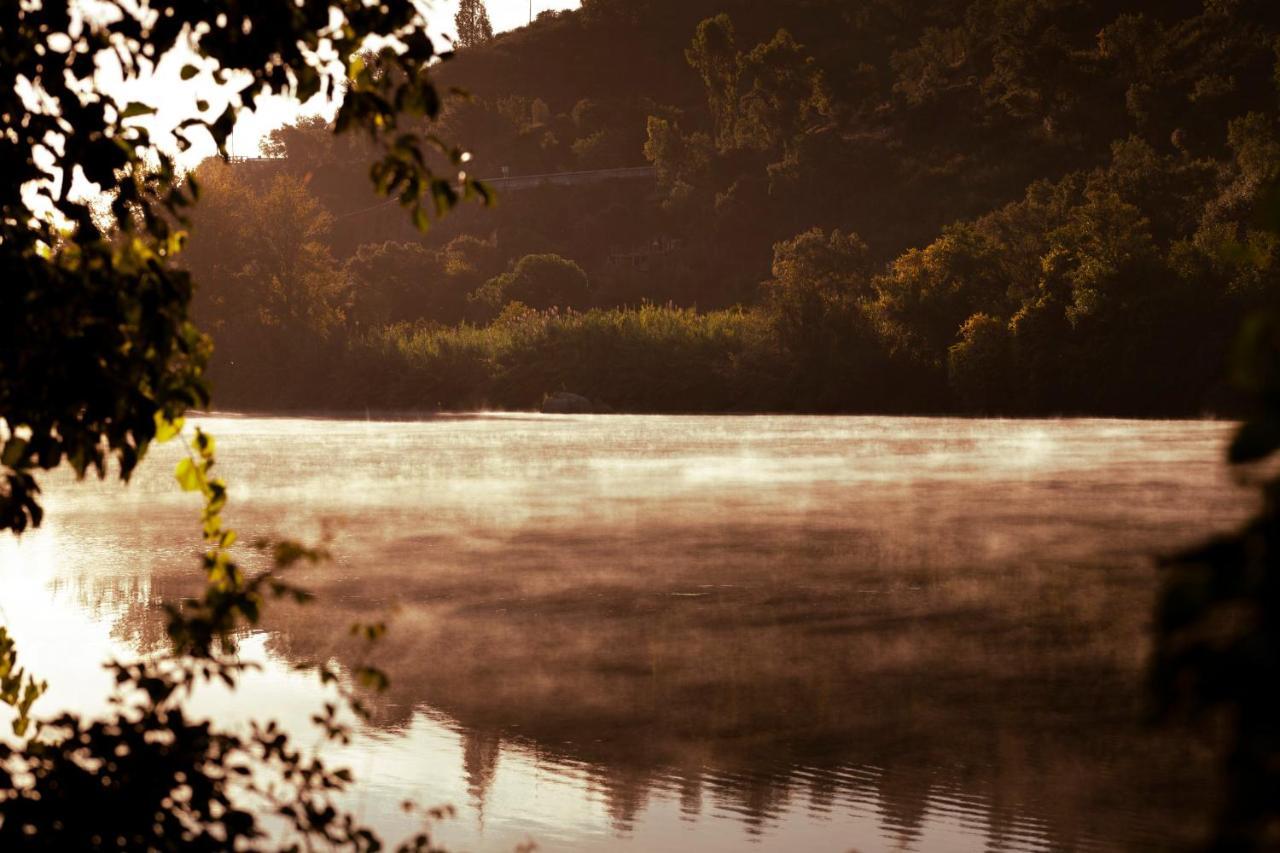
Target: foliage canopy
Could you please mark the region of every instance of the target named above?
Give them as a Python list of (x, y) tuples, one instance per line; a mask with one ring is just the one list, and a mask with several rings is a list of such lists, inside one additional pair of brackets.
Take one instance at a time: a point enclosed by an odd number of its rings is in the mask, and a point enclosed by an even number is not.
[[(118, 99), (102, 82), (115, 74), (127, 84), (155, 72), (168, 57), (182, 61), (180, 95), (164, 105), (182, 113), (172, 133), (180, 149), (207, 133), (223, 155), (238, 112), (268, 93), (306, 99), (319, 94), (339, 101), (334, 130), (360, 136), (373, 154), (368, 178), (421, 228), (465, 197), (485, 197), (485, 188), (458, 172), (466, 155), (424, 127), (443, 107), (429, 67), (437, 55), (419, 5), (411, 0), (258, 3), (251, 18), (235, 2), (188, 3), (160, 0), (90, 6), (64, 0), (4, 4), (0, 15), (0, 170), (7, 178), (0, 192), (0, 508), (0, 531), (20, 532), (41, 522), (37, 473), (67, 463), (82, 477), (90, 469), (105, 477), (113, 459), (126, 479), (152, 443), (179, 435), (182, 413), (211, 399), (204, 371), (211, 346), (189, 318), (192, 277), (175, 263), (201, 182), (179, 176), (173, 156), (146, 125), (159, 105)], [(94, 723), (66, 714), (31, 739), (30, 710), (43, 685), (21, 670), (12, 641), (0, 631), (1, 698), (19, 711), (14, 733), (28, 740), (0, 748), (0, 792), (6, 802), (0, 832), (4, 849), (239, 849), (265, 838), (260, 813), (281, 817), (293, 847), (319, 842), (361, 851), (381, 848), (376, 835), (336, 809), (332, 798), (351, 778), (292, 746), (289, 736), (270, 725), (243, 736), (188, 718), (182, 704), (194, 684), (217, 679), (232, 685), (243, 668), (231, 655), (237, 630), (257, 622), (264, 599), (284, 595), (307, 597), (278, 576), (288, 565), (322, 556), (292, 543), (262, 544), (275, 567), (250, 578), (230, 553), (236, 535), (221, 524), (227, 486), (212, 475), (214, 440), (198, 431), (176, 475), (183, 488), (203, 494), (204, 596), (170, 608), (171, 654), (141, 664), (115, 666), (120, 691), (114, 716)], [(305, 310), (283, 268), (273, 275), (267, 257), (257, 272), (270, 283), (281, 319)], [(347, 730), (332, 708), (316, 720), (327, 739), (345, 739)], [(301, 188), (283, 181), (257, 204), (298, 196)], [(277, 249), (298, 250), (296, 234), (281, 233)], [(375, 687), (385, 681), (376, 669), (354, 673)], [(404, 849), (428, 849), (430, 840), (422, 834)]]
[(455, 26), (457, 30), (457, 42), (460, 47), (469, 47), (485, 43), (493, 38), (493, 32), (486, 7), (483, 0), (461, 0), (458, 11), (455, 16)]

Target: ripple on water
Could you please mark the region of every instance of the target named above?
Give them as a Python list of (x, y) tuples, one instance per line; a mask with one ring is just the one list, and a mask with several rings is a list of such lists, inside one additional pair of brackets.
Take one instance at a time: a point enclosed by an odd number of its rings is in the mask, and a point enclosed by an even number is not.
[[(260, 418), (208, 419), (232, 493), (227, 518), (245, 534), (334, 535), (335, 565), (306, 578), (323, 603), (306, 611), (280, 607), (257, 644), (267, 672), (245, 686), (245, 702), (302, 724), (320, 696), (289, 668), (301, 660), (357, 660), (342, 627), (391, 605), (391, 631), (381, 651), (394, 684), (374, 705), (374, 724), (344, 756), (364, 782), (354, 795), (361, 814), (391, 832), (410, 828), (398, 805), (406, 797), (458, 807), (440, 838), (458, 849), (508, 850), (531, 835), (550, 850), (960, 850), (1157, 849), (1184, 845), (1201, 827), (1205, 809), (1203, 756), (1136, 723), (1153, 578), (1148, 557), (1236, 522), (1255, 502), (1219, 464), (1229, 425), (1203, 422), (999, 421), (915, 418), (701, 417), (554, 418), (481, 415), (412, 423)], [(127, 489), (54, 475), (47, 483), (47, 526), (19, 542), (0, 540), (0, 606), (31, 667), (54, 685), (47, 705), (93, 709), (100, 671), (83, 655), (128, 656), (164, 639), (155, 602), (184, 594), (192, 585), (193, 505), (170, 485), (173, 447), (157, 451)]]

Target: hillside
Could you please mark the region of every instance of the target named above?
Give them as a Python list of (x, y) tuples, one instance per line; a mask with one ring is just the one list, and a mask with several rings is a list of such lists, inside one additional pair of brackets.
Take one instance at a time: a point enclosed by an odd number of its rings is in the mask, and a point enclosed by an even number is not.
[[(316, 270), (295, 313), (327, 342), (336, 337), (405, 354), (460, 322), (479, 332), (512, 300), (535, 308), (625, 312), (646, 303), (710, 311), (760, 312), (772, 333), (751, 351), (751, 363), (771, 366), (735, 405), (741, 408), (1186, 414), (1229, 407), (1222, 385), (1224, 353), (1242, 315), (1275, 297), (1274, 240), (1255, 227), (1254, 209), (1276, 176), (1277, 41), (1280, 10), (1261, 0), (1190, 2), (826, 0), (765, 4), (735, 0), (588, 0), (579, 11), (543, 15), (534, 24), (464, 50), (440, 68), (439, 82), (473, 93), (448, 103), (436, 132), (469, 146), (472, 173), (492, 178), (652, 165), (655, 177), (510, 189), (493, 209), (466, 208), (420, 237), (372, 194), (354, 151), (337, 151), (321, 122), (281, 131), (274, 150), (285, 158), (255, 176), (211, 164), (204, 171), (231, 197), (247, 182), (261, 195), (298, 189), (284, 207), (312, 204), (310, 240), (320, 255), (294, 259), (277, 290), (301, 267)], [(503, 392), (496, 341), (510, 322), (475, 347), (481, 390), (448, 400), (414, 399), (413, 405), (528, 405), (551, 387)], [(198, 228), (192, 262), (213, 290), (244, 292), (244, 285), (221, 284), (255, 266), (220, 254), (201, 269)], [(539, 382), (587, 382), (577, 367), (544, 365)], [(703, 408), (698, 399), (643, 395), (647, 409)], [(214, 326), (228, 330), (242, 314), (205, 309)], [(741, 371), (741, 354), (710, 372)], [(206, 232), (227, 225), (206, 211)], [(539, 319), (539, 330), (579, 321)]]

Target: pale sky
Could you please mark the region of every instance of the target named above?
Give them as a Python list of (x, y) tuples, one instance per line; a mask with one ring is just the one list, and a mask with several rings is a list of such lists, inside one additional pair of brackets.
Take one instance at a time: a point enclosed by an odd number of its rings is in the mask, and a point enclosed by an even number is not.
[[(529, 0), (486, 0), (486, 7), (495, 30), (499, 32), (515, 28), (526, 24), (529, 18), (531, 7), (533, 16), (544, 10), (558, 10), (576, 8), (580, 5), (579, 0), (532, 0), (531, 5)], [(453, 17), (457, 9), (457, 2), (439, 3), (439, 20), (446, 21), (448, 29), (452, 29)]]
[[(181, 121), (192, 117), (196, 99), (206, 100), (205, 119), (217, 118), (228, 103), (207, 69), (186, 81), (181, 80), (182, 67), (194, 61), (191, 51), (173, 50), (150, 76), (123, 83), (118, 65), (108, 60), (100, 61), (95, 76), (95, 85), (113, 95), (121, 105), (137, 100), (158, 108), (155, 115), (135, 118), (130, 121), (148, 129), (154, 143), (175, 156), (180, 169), (190, 169), (216, 152), (212, 140), (203, 131), (192, 132), (192, 147), (181, 153), (170, 131)], [(242, 111), (228, 146), (231, 156), (259, 156), (259, 143), (272, 130), (305, 115), (321, 114), (331, 118), (337, 105), (318, 96), (303, 104), (289, 98), (265, 97), (258, 100), (255, 112)], [(581, 0), (484, 0), (496, 33), (526, 25), (530, 16), (543, 11), (578, 8)], [(436, 37), (438, 49), (449, 47), (443, 36), (452, 35), (459, 0), (434, 0), (429, 16), (429, 31)], [(99, 195), (100, 188), (76, 174), (70, 191), (73, 198), (86, 199)], [(34, 211), (47, 209), (47, 202), (34, 194), (33, 185), (23, 188)], [(39, 147), (34, 154), (39, 165), (52, 169), (53, 156)], [(84, 0), (88, 8), (98, 0)]]
[[(126, 86), (110, 79), (110, 74), (99, 74), (99, 85), (113, 90), (120, 101), (139, 100), (158, 106), (160, 112), (152, 119), (143, 120), (158, 142), (179, 121), (187, 117), (186, 110), (190, 109), (190, 85), (203, 83), (207, 92), (213, 91), (212, 77), (203, 74), (185, 82), (180, 79), (180, 69), (190, 60), (189, 56), (171, 55), (150, 79), (136, 81)], [(335, 106), (318, 96), (305, 104), (289, 99), (273, 97), (260, 99), (255, 113), (241, 113), (229, 148), (232, 156), (258, 156), (260, 140), (273, 129), (294, 120), (300, 115), (317, 114), (332, 115)], [(541, 11), (578, 8), (579, 0), (487, 0), (486, 6), (495, 31), (501, 32), (522, 26)], [(459, 0), (436, 0), (429, 16), (432, 34), (452, 35)], [(194, 147), (179, 156), (181, 165), (190, 167), (214, 153), (212, 142), (203, 136), (198, 139), (193, 135)], [(215, 117), (226, 107), (226, 99), (212, 94), (203, 94), (209, 103), (208, 116)], [(442, 39), (437, 40), (442, 51), (448, 44)]]
[[(273, 98), (262, 102), (256, 114), (243, 116), (237, 124), (232, 154), (236, 156), (257, 156), (259, 141), (271, 130), (294, 119), (299, 115), (319, 113), (332, 114), (334, 107), (318, 98), (304, 105), (282, 99)], [(496, 33), (527, 25), (531, 10), (534, 17), (541, 11), (577, 8), (581, 0), (485, 0), (485, 5)], [(454, 19), (458, 6), (457, 0), (435, 1), (430, 17), (432, 33), (455, 35)], [(444, 42), (438, 42), (442, 50), (445, 46)], [(200, 156), (212, 153), (211, 149)]]

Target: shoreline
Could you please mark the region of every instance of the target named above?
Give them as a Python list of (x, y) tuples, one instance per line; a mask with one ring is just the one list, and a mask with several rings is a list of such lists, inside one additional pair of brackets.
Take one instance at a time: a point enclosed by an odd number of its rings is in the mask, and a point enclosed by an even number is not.
[(794, 418), (940, 420), (977, 421), (1071, 421), (1090, 422), (1105, 421), (1128, 422), (1195, 422), (1234, 424), (1242, 422), (1242, 417), (1207, 412), (1197, 416), (1066, 413), (1026, 415), (941, 412), (904, 413), (898, 412), (740, 411), (708, 411), (686, 410), (566, 414), (541, 412), (535, 409), (402, 410), (398, 409), (259, 409), (240, 409), (190, 410), (186, 416), (197, 418), (327, 420), (347, 421), (420, 422), (476, 419), (512, 419), (533, 417), (550, 420), (585, 418), (611, 419), (650, 417), (712, 418)]

